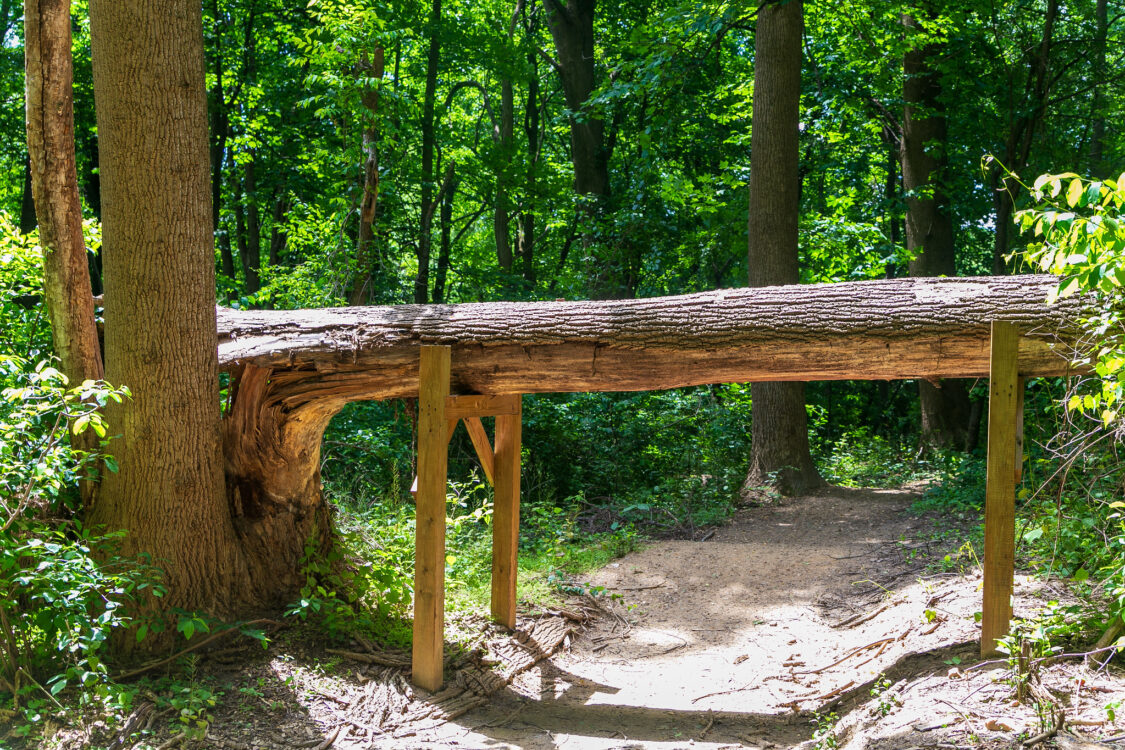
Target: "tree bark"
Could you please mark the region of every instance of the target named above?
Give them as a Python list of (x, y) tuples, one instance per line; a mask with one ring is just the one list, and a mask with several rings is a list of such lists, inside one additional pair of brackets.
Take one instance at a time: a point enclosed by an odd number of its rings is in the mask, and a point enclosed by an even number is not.
[(455, 166), (451, 164), (448, 169), (446, 178), (443, 183), (439, 224), (441, 236), (438, 261), (435, 273), (433, 296), (433, 303), (443, 303), (445, 296), (447, 277), (451, 259), (453, 208), (454, 198), (459, 182), (459, 178), (455, 171)]
[(589, 110), (588, 101), (596, 86), (594, 27), (596, 0), (565, 0), (542, 0), (557, 56), (557, 69), (562, 85), (567, 108), (573, 113), (570, 119), (571, 157), (575, 175), (575, 191), (580, 195), (605, 200), (610, 194), (607, 152), (604, 141), (605, 124), (600, 115)]
[(1045, 275), (955, 279), (907, 279), (725, 290), (691, 295), (603, 302), (489, 303), (296, 310), (219, 310), (219, 348), (221, 366), (229, 370), (244, 365), (275, 369), (275, 378), (319, 382), (336, 399), (409, 397), (414, 393), (408, 370), (416, 365), (418, 345), (453, 345), (454, 386), (462, 392), (505, 393), (648, 390), (721, 382), (893, 379), (988, 376), (988, 325), (993, 319), (1017, 322), (1026, 333), (1021, 345), (1021, 375), (1067, 373), (1066, 351), (1050, 349), (1050, 341), (1069, 341), (1083, 308), (1080, 298), (1066, 298), (1048, 307), (1043, 301), (1056, 279)]
[[(223, 22), (221, 18), (217, 0), (212, 0), (211, 9), (215, 26), (215, 47), (213, 61), (214, 82), (209, 97), (209, 109), (211, 146), (210, 151), (212, 202), (212, 227), (217, 232), (221, 231), (222, 186), (223, 182), (223, 165), (226, 158), (229, 129), (229, 120), (226, 107), (226, 98), (223, 75), (224, 69), (221, 40)], [(219, 242), (222, 274), (232, 281), (235, 277), (235, 268), (229, 237), (223, 237)]]
[[(106, 299), (105, 310), (106, 375), (110, 382), (129, 386), (134, 396), (123, 404), (107, 407), (107, 419), (120, 436), (111, 446), (121, 470), (106, 475), (89, 522), (127, 531), (122, 548), (126, 554), (147, 553), (163, 571), (168, 594), (152, 606), (201, 610), (222, 617), (263, 598), (250, 595), (256, 586), (268, 591), (272, 582), (253, 577), (234, 527), (225, 494), (220, 438), (217, 360), (214, 344), (215, 294), (201, 8), (198, 0), (169, 0), (157, 7), (145, 0), (92, 0), (90, 10), (94, 84), (101, 158)], [(147, 639), (140, 648), (159, 646), (159, 639)]]
[[(751, 150), (752, 160), (748, 226), (749, 284), (754, 287), (799, 283), (798, 254), (798, 220), (800, 192), (798, 131), (803, 20), (802, 0), (776, 1), (761, 5), (755, 39), (755, 88)], [(808, 440), (803, 383), (754, 383), (751, 387), (752, 409), (752, 443), (750, 466), (744, 488), (773, 483), (784, 494), (800, 494), (823, 484), (812, 460)]]
[(21, 234), (27, 234), (33, 231), (37, 225), (37, 219), (35, 211), (35, 203), (31, 172), (30, 155), (25, 161), (22, 191), (21, 196), (21, 208), (19, 220), (19, 226)]
[[(956, 276), (953, 221), (943, 183), (946, 166), (947, 126), (942, 98), (942, 80), (937, 67), (944, 49), (942, 44), (922, 39), (906, 49), (903, 61), (904, 80), (903, 87), (904, 111), (902, 129), (901, 159), (904, 191), (906, 196), (906, 248), (913, 257), (907, 266), (911, 277)], [(972, 409), (966, 383), (955, 380), (929, 382), (924, 380), (918, 383), (921, 418), (921, 439), (924, 447), (948, 447), (963, 450), (970, 444), (969, 432)], [(902, 22), (908, 34), (923, 34), (912, 16), (904, 16)]]
[[(363, 129), (362, 148), (365, 159), (356, 248), (356, 280), (349, 295), (349, 305), (360, 305), (368, 302), (371, 292), (370, 284), (376, 263), (374, 256), (375, 236), (375, 225), (379, 187), (379, 123), (378, 119), (379, 91), (378, 86), (365, 90), (362, 97), (368, 123)], [(376, 47), (371, 60), (361, 59), (360, 68), (365, 75), (381, 82), (385, 71), (384, 51), (381, 47)]]
[[(89, 263), (83, 236), (82, 214), (75, 162), (70, 0), (26, 0), (24, 10), (26, 118), (29, 169), (43, 252), (44, 290), (54, 345), (62, 370), (74, 388), (86, 380), (100, 380), (103, 376), (103, 364), (95, 319)], [(94, 451), (99, 440), (91, 430), (71, 438), (76, 449)], [(82, 481), (80, 491), (85, 505), (92, 502), (96, 485)]]
[(261, 287), (260, 273), (261, 261), (261, 223), (256, 180), (257, 152), (251, 152), (250, 158), (244, 166), (244, 197), (246, 205), (246, 247), (242, 257), (245, 283), (245, 291), (247, 295), (254, 295)]
[(291, 207), (291, 200), (287, 191), (283, 185), (275, 197), (271, 220), (271, 233), (269, 249), (269, 265), (274, 266), (281, 265), (281, 256), (288, 241), (288, 232), (286, 228), (286, 217)]
[(431, 11), (421, 132), (422, 137), (420, 222), (417, 246), (417, 272), (414, 291), (414, 302), (427, 303), (429, 292), (429, 270), (432, 246), (432, 223), (434, 211), (434, 151), (435, 147), (434, 118), (438, 67), (440, 54), (441, 0), (432, 0)]
[(26, 123), (31, 181), (44, 256), (44, 289), (56, 354), (60, 357), (61, 369), (74, 387), (88, 379), (102, 379), (103, 366), (96, 326), (87, 254), (83, 238), (82, 215), (75, 160), (73, 107), (70, 0), (26, 0), (24, 9), (25, 45)]
[(1066, 298), (1049, 307), (1043, 301), (1057, 280), (1046, 276), (1014, 276), (1001, 278), (892, 280), (729, 290), (684, 296), (608, 302), (492, 303), (295, 310), (219, 310), (220, 364), (232, 373), (234, 400), (224, 428), (227, 464), (240, 533), (248, 546), (267, 544), (281, 550), (268, 574), (292, 584), (293, 570), (285, 571), (284, 560), (299, 560), (302, 534), (327, 527), (327, 514), (319, 493), (319, 454), (322, 432), (333, 414), (349, 401), (417, 397), (419, 345), (451, 345), (453, 392), (486, 394), (650, 390), (725, 382), (988, 376), (990, 320), (1007, 320), (1021, 325), (1020, 372), (1025, 376), (1069, 373), (1068, 344), (1085, 312), (1081, 298)]
[(508, 176), (513, 149), (514, 121), (514, 98), (512, 81), (509, 75), (501, 81), (501, 113), (498, 127), (497, 140), (500, 156), (497, 172), (493, 216), (493, 227), (496, 246), (497, 263), (502, 271), (511, 272), (513, 268), (513, 255), (510, 228), (510, 202), (508, 194)]

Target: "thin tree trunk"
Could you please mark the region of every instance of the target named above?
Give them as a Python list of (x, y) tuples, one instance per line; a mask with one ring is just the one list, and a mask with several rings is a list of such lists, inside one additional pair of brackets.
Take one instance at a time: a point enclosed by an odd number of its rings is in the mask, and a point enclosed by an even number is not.
[[(903, 91), (904, 105), (901, 152), (903, 186), (906, 197), (906, 247), (912, 256), (908, 268), (911, 277), (956, 276), (953, 222), (943, 182), (946, 165), (947, 127), (942, 99), (942, 82), (938, 66), (944, 50), (942, 44), (924, 40), (906, 50), (903, 61), (904, 77)], [(939, 382), (918, 381), (923, 446), (966, 449), (971, 408), (966, 384), (956, 379)], [(902, 22), (908, 34), (922, 34), (915, 19), (905, 15)]]
[(493, 217), (493, 225), (498, 266), (505, 272), (511, 272), (513, 268), (513, 255), (510, 228), (510, 203), (508, 193), (508, 176), (513, 148), (514, 120), (514, 97), (511, 77), (505, 77), (501, 82), (501, 114), (498, 129), (498, 146), (500, 154), (499, 166), (497, 171)]
[[(63, 372), (73, 386), (103, 377), (103, 365), (96, 327), (87, 255), (84, 238), (75, 159), (74, 140), (70, 0), (26, 0), (24, 9), (27, 134), (31, 181), (44, 256), (44, 289), (55, 349)], [(89, 433), (76, 437), (81, 448), (95, 449), (97, 437)]]
[(1102, 176), (1106, 168), (1104, 162), (1106, 113), (1106, 105), (1105, 82), (1107, 75), (1106, 46), (1107, 42), (1108, 20), (1107, 0), (1097, 0), (1095, 8), (1094, 75), (1092, 126), (1089, 160), (1091, 175)]
[(441, 202), (440, 227), (441, 238), (432, 299), (433, 303), (442, 303), (445, 298), (446, 281), (451, 258), (452, 217), (454, 200), (459, 181), (452, 164), (447, 173), (447, 178), (443, 187)]
[[(799, 139), (798, 129), (803, 19), (802, 0), (774, 1), (760, 7), (755, 43), (755, 94), (753, 106), (752, 159), (748, 229), (749, 284), (754, 287), (798, 283)], [(784, 494), (800, 494), (823, 484), (810, 455), (803, 383), (753, 383), (751, 387), (752, 407), (752, 448), (746, 488), (773, 483)]]
[(571, 155), (575, 174), (575, 190), (580, 195), (605, 200), (609, 195), (608, 156), (604, 141), (605, 124), (601, 116), (589, 109), (588, 102), (596, 86), (594, 32), (596, 0), (567, 0), (564, 6), (560, 0), (543, 0), (548, 23), (556, 51), (559, 77), (562, 83), (567, 108), (574, 113), (582, 113), (570, 118)]
[[(518, 253), (521, 260), (524, 278), (529, 282), (535, 283), (535, 267), (534, 263), (536, 232), (534, 211), (538, 189), (537, 184), (537, 167), (539, 159), (540, 114), (538, 69), (539, 57), (533, 47), (527, 54), (529, 74), (524, 112), (523, 126), (527, 147), (528, 159), (525, 176), (525, 188), (519, 220)], [(523, 14), (525, 34), (530, 45), (535, 45), (534, 35), (537, 29), (537, 14), (534, 9), (529, 13), (525, 5)]]
[(414, 299), (415, 303), (425, 303), (429, 296), (429, 272), (432, 244), (432, 223), (434, 211), (434, 171), (435, 127), (434, 116), (437, 81), (437, 72), (440, 55), (441, 0), (432, 0), (422, 121), (421, 125), (422, 147), (420, 221), (417, 249), (417, 275), (415, 280)]
[[(1035, 136), (1045, 116), (1051, 81), (1049, 76), (1054, 29), (1059, 10), (1059, 0), (1047, 0), (1041, 40), (1029, 63), (1024, 96), (1021, 101), (1016, 101), (1014, 91), (1010, 102), (1008, 129), (1005, 145), (1003, 165), (1018, 175), (1028, 163)], [(995, 235), (993, 249), (993, 275), (1001, 275), (1009, 272), (1007, 259), (1009, 249), (1014, 207), (1014, 196), (1019, 187), (1016, 181), (1006, 177), (1000, 169), (994, 169), (990, 179), (993, 195), (995, 219)]]
[(361, 305), (368, 301), (371, 293), (371, 279), (376, 266), (375, 253), (375, 224), (377, 212), (379, 185), (379, 130), (378, 126), (379, 86), (385, 70), (383, 47), (376, 47), (370, 61), (364, 56), (360, 66), (366, 76), (373, 78), (377, 82), (374, 88), (364, 90), (362, 102), (366, 111), (367, 124), (362, 130), (362, 149), (365, 158), (356, 246), (356, 280), (349, 295), (349, 305)]
[[(219, 427), (219, 389), (215, 343), (215, 284), (201, 8), (198, 0), (168, 0), (157, 7), (146, 0), (90, 0), (94, 84), (104, 197), (103, 218), (106, 296), (105, 311), (106, 374), (111, 383), (128, 385), (134, 396), (123, 404), (107, 406), (107, 420), (121, 436), (112, 445), (120, 470), (106, 475), (90, 518), (91, 524), (129, 531), (121, 543), (125, 554), (146, 553), (163, 571), (167, 595), (150, 603), (153, 607), (199, 610), (218, 616), (229, 616), (245, 603), (263, 601), (251, 594), (257, 583), (267, 591), (273, 582), (253, 579), (234, 528), (224, 486)], [(151, 649), (162, 645), (160, 637), (123, 645)]]
[[(216, 233), (222, 232), (221, 223), (223, 168), (226, 155), (229, 132), (229, 119), (227, 115), (223, 77), (224, 67), (221, 49), (222, 22), (217, 0), (212, 0), (211, 7), (214, 18), (216, 43), (213, 64), (214, 82), (209, 97), (211, 147), (210, 151), (211, 175), (212, 226)], [(232, 281), (235, 277), (235, 268), (229, 237), (224, 237), (225, 241), (219, 240), (222, 274)]]
[(245, 288), (247, 295), (252, 295), (260, 290), (261, 242), (261, 226), (256, 177), (257, 152), (252, 152), (249, 160), (244, 166), (246, 213), (246, 253), (243, 260), (245, 279)]
[(235, 231), (235, 239), (240, 263), (243, 274), (243, 293), (247, 293), (248, 282), (251, 272), (249, 267), (250, 259), (247, 243), (246, 214), (245, 208), (246, 192), (243, 180), (238, 177), (235, 171), (234, 178), (235, 193), (234, 197)]
[(275, 198), (271, 219), (271, 235), (269, 249), (269, 265), (274, 266), (281, 265), (281, 255), (287, 245), (288, 233), (285, 227), (286, 218), (291, 206), (291, 201), (287, 191), (282, 187)]

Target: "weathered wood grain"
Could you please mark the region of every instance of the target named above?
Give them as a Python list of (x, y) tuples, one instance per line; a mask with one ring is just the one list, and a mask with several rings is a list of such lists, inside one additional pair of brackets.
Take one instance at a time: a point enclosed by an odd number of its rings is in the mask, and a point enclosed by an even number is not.
[(961, 279), (902, 279), (834, 284), (726, 290), (692, 295), (621, 301), (510, 303), (349, 308), (290, 311), (220, 311), (219, 349), (222, 365), (232, 370), (245, 363), (273, 369), (277, 385), (293, 384), (297, 391), (286, 396), (289, 407), (324, 397), (344, 399), (407, 397), (417, 395), (417, 347), (428, 343), (451, 346), (453, 392), (482, 394), (646, 390), (721, 382), (962, 377), (985, 377), (989, 370), (989, 324), (995, 320), (1018, 324), (1025, 335), (1020, 341), (1019, 366), (1022, 375), (1056, 375), (1068, 372), (1065, 342), (1073, 336), (1083, 302), (1071, 298), (1049, 306), (1044, 303), (1054, 279), (1042, 275)]

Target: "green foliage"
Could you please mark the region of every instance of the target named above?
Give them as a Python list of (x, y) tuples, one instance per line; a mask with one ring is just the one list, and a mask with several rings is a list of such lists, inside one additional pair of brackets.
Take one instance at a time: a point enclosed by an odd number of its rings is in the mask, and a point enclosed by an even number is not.
[(1082, 293), (1090, 295), (1093, 312), (1085, 322), (1089, 349), (1078, 362), (1092, 367), (1098, 378), (1093, 386), (1071, 396), (1066, 404), (1069, 409), (1097, 416), (1107, 427), (1116, 421), (1125, 392), (1125, 336), (1122, 325), (1122, 289), (1125, 279), (1125, 172), (1116, 180), (1086, 180), (1073, 173), (1041, 175), (1029, 190), (1035, 205), (1017, 213), (1017, 220), (1022, 230), (1032, 232), (1036, 241), (1027, 248), (1025, 255), (1032, 267), (1060, 276), (1059, 285), (1051, 299)]
[(74, 515), (79, 508), (76, 483), (93, 478), (100, 461), (112, 469), (110, 457), (74, 450), (66, 436), (91, 431), (104, 440), (108, 430), (97, 409), (108, 401), (128, 397), (128, 391), (90, 380), (72, 389), (61, 374), (43, 363), (29, 370), (21, 360), (4, 356), (0, 360), (7, 383), (0, 406), (0, 688), (14, 707), (22, 708), (28, 731), (44, 717), (48, 704), (58, 705), (58, 697), (67, 687), (76, 687), (81, 701), (115, 701), (116, 689), (109, 678), (103, 655), (112, 631), (138, 624), (127, 609), (143, 595), (162, 596), (158, 571), (142, 560), (122, 558), (116, 551), (122, 534), (105, 535), (86, 527)]
[(0, 354), (19, 357), (34, 362), (50, 351), (50, 330), (45, 309), (38, 303), (42, 290), (42, 256), (36, 234), (21, 235), (8, 214), (0, 211)]
[[(333, 639), (340, 639), (349, 634), (360, 633), (375, 636), (381, 641), (402, 644), (408, 641), (408, 631), (403, 620), (412, 591), (410, 575), (403, 575), (402, 565), (410, 558), (404, 545), (393, 551), (380, 546), (375, 538), (376, 529), (369, 529), (357, 524), (350, 524), (352, 530), (342, 530), (332, 548), (325, 552), (311, 539), (306, 543), (301, 569), (306, 580), (298, 599), (287, 607), (286, 615), (313, 623)], [(395, 528), (398, 541), (405, 542), (404, 528)]]

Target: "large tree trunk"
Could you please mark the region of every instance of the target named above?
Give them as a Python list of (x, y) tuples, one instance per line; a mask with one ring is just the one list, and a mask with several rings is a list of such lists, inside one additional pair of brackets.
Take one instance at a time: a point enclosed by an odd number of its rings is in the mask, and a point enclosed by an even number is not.
[(326, 512), (320, 499), (318, 471), (321, 433), (334, 412), (351, 400), (417, 397), (420, 344), (452, 345), (452, 385), (455, 393), (479, 394), (652, 390), (724, 382), (860, 379), (907, 379), (954, 376), (988, 377), (991, 320), (1016, 322), (1026, 334), (1020, 341), (1020, 372), (1024, 375), (1061, 375), (1069, 371), (1065, 342), (1084, 313), (1082, 299), (1069, 297), (1051, 306), (1043, 304), (1053, 276), (897, 280), (725, 290), (685, 296), (609, 302), (495, 303), (297, 310), (219, 310), (220, 364), (234, 374), (234, 404), (225, 424), (227, 466), (240, 514), (239, 529), (255, 545), (265, 539), (283, 551), (270, 574), (289, 581), (282, 561), (299, 559), (301, 536), (283, 533), (293, 525), (303, 531), (326, 528)]
[[(24, 9), (27, 134), (31, 179), (44, 256), (44, 289), (56, 354), (60, 359), (62, 371), (75, 387), (87, 379), (102, 379), (103, 365), (96, 327), (76, 170), (74, 143), (70, 0), (26, 0)], [(96, 437), (89, 433), (76, 437), (82, 448), (96, 448)]]
[[(760, 8), (755, 40), (755, 88), (751, 150), (752, 159), (748, 231), (749, 284), (753, 287), (799, 283), (798, 258), (798, 219), (800, 192), (798, 133), (803, 18), (801, 0), (767, 3)], [(784, 494), (800, 494), (823, 484), (810, 455), (803, 383), (755, 383), (751, 384), (752, 412), (752, 448), (745, 488), (773, 483)]]
[[(941, 44), (924, 40), (908, 47), (904, 55), (904, 109), (901, 152), (903, 186), (906, 197), (906, 247), (912, 255), (908, 268), (911, 277), (956, 276), (953, 222), (943, 183), (946, 164), (947, 128), (942, 97), (942, 83), (938, 66), (944, 48)], [(964, 450), (970, 443), (970, 419), (972, 412), (968, 390), (964, 382), (955, 380), (929, 382), (923, 380), (918, 383), (920, 401), (922, 444), (927, 447), (950, 447)], [(903, 24), (909, 34), (922, 34), (915, 19), (904, 15)]]
[(148, 553), (163, 571), (168, 593), (158, 604), (225, 615), (252, 600), (253, 580), (225, 498), (220, 440), (218, 372), (214, 342), (215, 296), (201, 10), (198, 0), (169, 0), (157, 7), (146, 0), (92, 0), (90, 10), (94, 84), (101, 159), (106, 300), (105, 311), (106, 376), (112, 383), (131, 387), (133, 398), (107, 409), (107, 419), (120, 436), (111, 446), (121, 470), (106, 475), (90, 523), (129, 531), (123, 543), (125, 553)]

